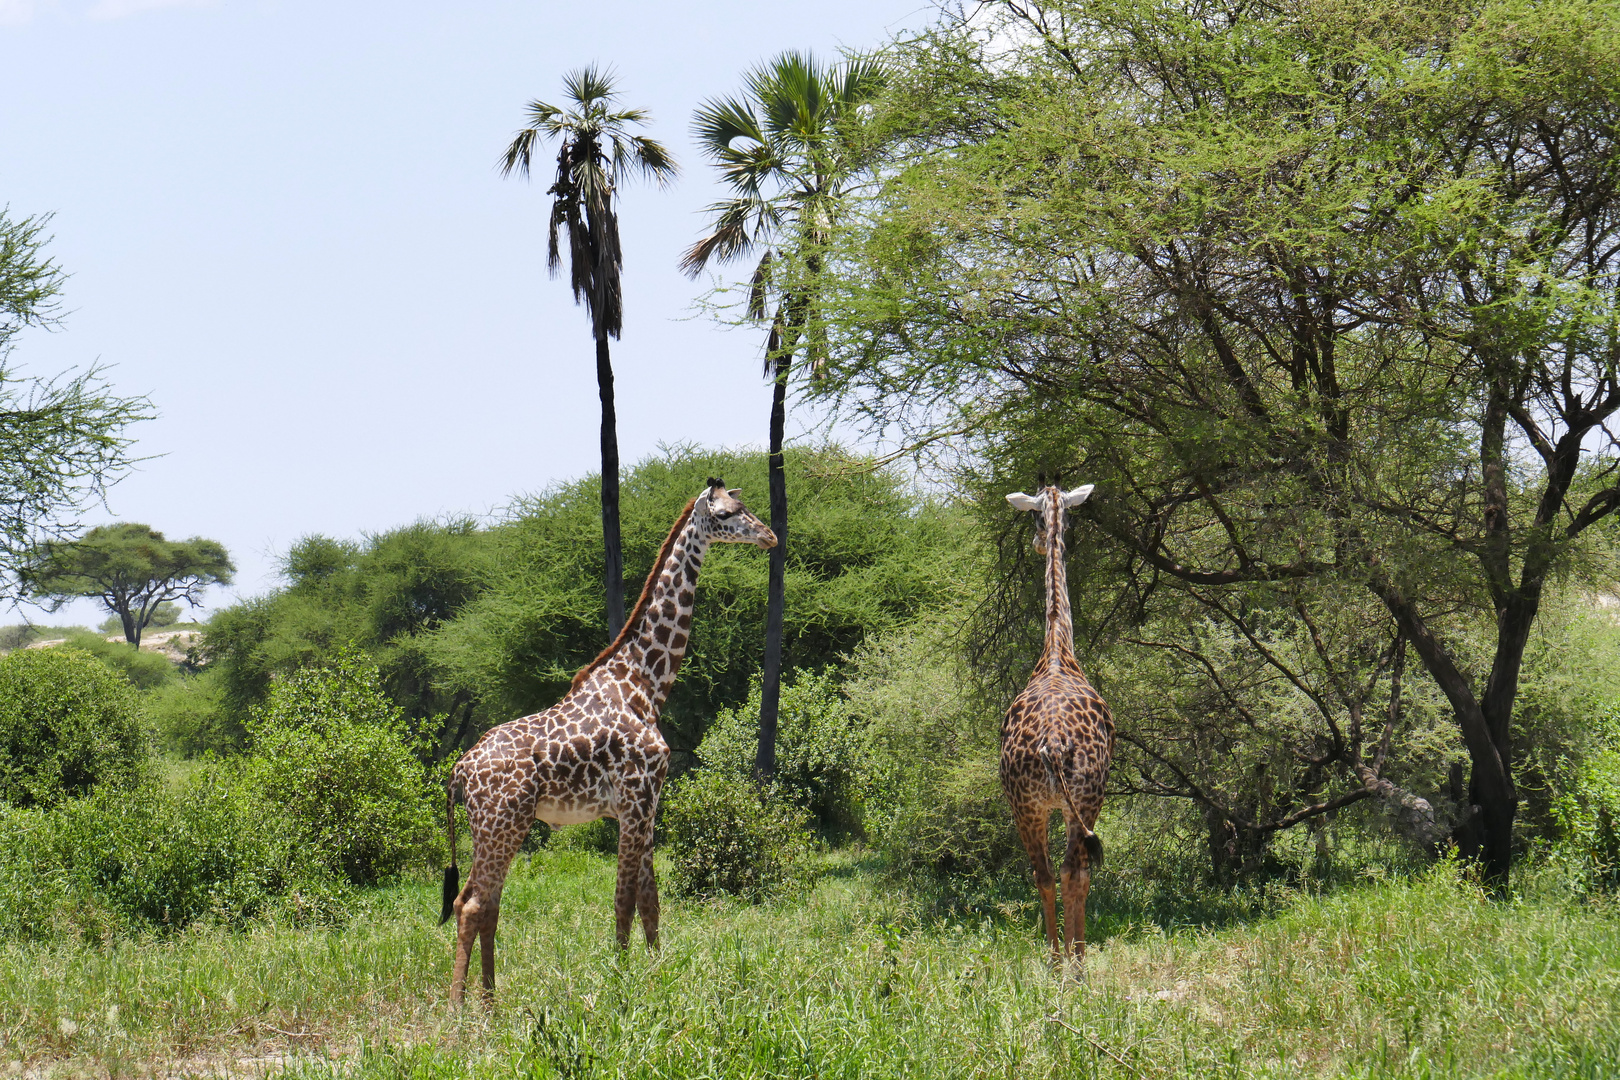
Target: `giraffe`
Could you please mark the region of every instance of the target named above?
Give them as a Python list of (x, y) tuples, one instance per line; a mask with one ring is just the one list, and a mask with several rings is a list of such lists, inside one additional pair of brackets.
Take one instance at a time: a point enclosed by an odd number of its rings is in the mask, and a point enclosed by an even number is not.
[[(1066, 493), (1053, 483), (1034, 496), (1016, 492), (1005, 496), (1012, 507), (1039, 515), (1034, 547), (1046, 558), (1046, 628), (1044, 648), (1029, 682), (1007, 711), (1001, 727), (1000, 779), (1040, 894), (1047, 936), (1055, 966), (1072, 954), (1083, 960), (1085, 943), (1085, 907), (1092, 865), (1102, 865), (1102, 842), (1092, 830), (1101, 808), (1114, 744), (1114, 728), (1107, 705), (1090, 684), (1074, 655), (1072, 619), (1065, 572), (1063, 535), (1067, 509), (1081, 504), (1094, 489), (1090, 484)], [(1064, 811), (1067, 839), (1061, 882), (1065, 922), (1061, 951), (1058, 938), (1053, 876), (1048, 848), (1048, 822), (1053, 809)]]
[[(653, 867), (653, 829), (670, 751), (656, 724), (688, 645), (698, 572), (711, 542), (751, 543), (765, 550), (775, 546), (777, 537), (717, 478), (711, 478), (702, 492), (685, 506), (667, 537), (635, 607), (615, 640), (576, 674), (566, 695), (548, 710), (491, 728), (455, 765), (446, 787), (451, 866), (445, 870), (442, 924), (455, 915), (457, 930), (450, 1003), (461, 1004), (474, 937), (480, 938), (483, 992), (486, 1002), (493, 1000), (495, 936), (502, 888), (513, 859), (537, 818), (558, 826), (611, 817), (620, 822), (618, 868), (614, 907), (617, 944), (626, 948), (634, 916), (639, 912), (649, 947), (658, 946), (659, 902)], [(454, 800), (458, 786), (466, 805), (475, 854), (465, 887), (457, 888)]]

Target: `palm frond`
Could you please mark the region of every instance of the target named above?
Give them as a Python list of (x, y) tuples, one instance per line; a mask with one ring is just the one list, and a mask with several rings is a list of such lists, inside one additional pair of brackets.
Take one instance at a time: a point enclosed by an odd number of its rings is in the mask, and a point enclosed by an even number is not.
[(712, 261), (728, 261), (746, 253), (754, 246), (756, 230), (749, 229), (749, 221), (765, 209), (765, 204), (758, 200), (747, 198), (738, 198), (713, 204), (708, 209), (714, 216), (714, 224), (710, 233), (693, 245), (681, 259), (680, 269), (694, 278)]
[(731, 150), (734, 140), (747, 139), (763, 146), (768, 144), (768, 140), (750, 104), (735, 97), (707, 100), (694, 112), (692, 131), (702, 150), (711, 156)]
[(530, 177), (533, 148), (540, 132), (534, 127), (527, 127), (515, 133), (513, 140), (501, 157), (501, 174), (508, 177), (515, 171), (525, 178)]
[(617, 98), (617, 92), (613, 85), (617, 74), (612, 69), (602, 70), (594, 63), (567, 73), (563, 77), (565, 91), (572, 100), (586, 107), (598, 102), (610, 102)]
[(767, 250), (756, 267), (750, 286), (749, 299), (747, 311), (750, 318), (761, 319), (765, 317), (770, 280), (770, 270), (773, 252)]
[(615, 138), (614, 143), (615, 172), (633, 171), (663, 188), (678, 175), (679, 168), (672, 155), (664, 145), (645, 136), (631, 136), (623, 140)]

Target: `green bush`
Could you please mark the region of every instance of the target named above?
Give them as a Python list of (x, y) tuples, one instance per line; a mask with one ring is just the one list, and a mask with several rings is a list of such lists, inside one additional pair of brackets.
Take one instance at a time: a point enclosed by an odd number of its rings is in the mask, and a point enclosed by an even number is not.
[(130, 684), (83, 651), (61, 647), (18, 651), (0, 659), (0, 801), (17, 806), (52, 806), (67, 798), (84, 795), (100, 784), (128, 785), (137, 781), (144, 771), (149, 745), (136, 696)]
[(1567, 789), (1553, 801), (1552, 812), (1562, 832), (1560, 847), (1566, 854), (1574, 857), (1594, 883), (1611, 888), (1620, 886), (1620, 710), (1609, 712), (1596, 726), (1600, 734), (1601, 744), (1573, 767)]
[(960, 618), (947, 611), (869, 643), (854, 656), (845, 690), (852, 715), (863, 725), (862, 787), (867, 792), (864, 825), (869, 840), (899, 871), (987, 878), (1023, 864), (1026, 857), (999, 784), (999, 715), (976, 697), (961, 664), (953, 635)]
[(90, 654), (111, 670), (121, 675), (138, 689), (153, 690), (179, 679), (176, 667), (167, 657), (155, 652), (139, 650), (122, 641), (113, 642), (100, 635), (82, 631), (69, 633), (64, 644)]
[(231, 719), (224, 701), (222, 681), (217, 670), (206, 669), (199, 675), (174, 679), (147, 694), (145, 701), (149, 721), (160, 739), (169, 750), (186, 758), (197, 757), (208, 753), (227, 754), (239, 746), (244, 736)]
[(273, 681), (266, 705), (253, 710), (248, 726), (253, 750), (246, 767), (248, 777), (268, 803), (282, 807), (312, 851), (328, 868), (356, 884), (373, 884), (440, 853), (442, 790), (422, 763), (429, 753), (428, 741), (412, 731), (401, 710), (384, 696), (377, 667), (346, 650), (331, 664), (300, 671)]
[(88, 798), (71, 800), (49, 810), (35, 808), (0, 811), (0, 936), (39, 938), (74, 936), (97, 939), (113, 934), (181, 928), (199, 920), (233, 926), (275, 912), (300, 921), (327, 920), (343, 909), (347, 886), (309, 854), (296, 825), (248, 785), (241, 770), (216, 766), (202, 770), (175, 792), (154, 784), (131, 789), (100, 788)]
[[(773, 781), (777, 795), (809, 810), (824, 834), (833, 837), (855, 833), (859, 828), (862, 798), (860, 766), (864, 748), (863, 734), (830, 673), (798, 672), (782, 690), (778, 720), (776, 771)], [(738, 779), (752, 776), (757, 749), (761, 688), (756, 678), (745, 706), (720, 711), (696, 752), (705, 769), (719, 769)]]
[(794, 890), (810, 882), (809, 858), (814, 846), (808, 816), (802, 808), (773, 790), (760, 788), (752, 780), (722, 769), (700, 767), (671, 784), (665, 798), (662, 819), (673, 861), (672, 888), (676, 894), (703, 897), (731, 895), (756, 903)]

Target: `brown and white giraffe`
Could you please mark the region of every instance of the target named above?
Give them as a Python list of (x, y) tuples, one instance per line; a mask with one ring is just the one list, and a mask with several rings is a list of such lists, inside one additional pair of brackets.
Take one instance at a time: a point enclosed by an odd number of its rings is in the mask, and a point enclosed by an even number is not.
[[(1056, 964), (1069, 955), (1084, 956), (1086, 903), (1092, 865), (1102, 865), (1102, 844), (1093, 829), (1101, 808), (1114, 744), (1114, 728), (1108, 707), (1089, 682), (1074, 655), (1072, 618), (1066, 579), (1063, 536), (1067, 509), (1081, 504), (1094, 489), (1091, 484), (1067, 493), (1049, 484), (1034, 496), (1016, 492), (1005, 497), (1013, 507), (1037, 514), (1036, 550), (1046, 557), (1046, 631), (1044, 648), (1030, 681), (1009, 708), (1002, 725), (1000, 777), (1018, 832), (1027, 852), (1041, 899), (1048, 941)], [(1054, 883), (1048, 848), (1048, 823), (1053, 810), (1064, 812), (1068, 847), (1061, 867), (1064, 933), (1061, 951), (1057, 934)]]
[[(454, 913), (458, 925), (450, 1001), (461, 1002), (474, 938), (480, 938), (482, 979), (486, 1000), (494, 993), (494, 943), (502, 888), (511, 863), (536, 819), (563, 826), (609, 817), (619, 822), (618, 878), (614, 899), (617, 944), (627, 946), (633, 917), (639, 911), (649, 946), (657, 945), (659, 903), (653, 867), (653, 830), (670, 751), (656, 724), (688, 645), (698, 573), (710, 543), (751, 543), (766, 550), (777, 543), (775, 535), (715, 478), (684, 508), (667, 537), (637, 603), (617, 638), (575, 676), (569, 692), (551, 709), (491, 728), (455, 765), (446, 791), (452, 865), (445, 872), (443, 923)], [(457, 890), (454, 800), (458, 787), (466, 802), (474, 852), (466, 886)]]

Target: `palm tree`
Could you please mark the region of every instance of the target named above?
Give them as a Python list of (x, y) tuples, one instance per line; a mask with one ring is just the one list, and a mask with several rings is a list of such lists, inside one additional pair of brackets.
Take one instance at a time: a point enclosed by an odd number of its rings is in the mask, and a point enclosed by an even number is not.
[(783, 459), (785, 398), (794, 356), (802, 346), (813, 371), (819, 366), (824, 347), (816, 316), (821, 255), (859, 165), (849, 136), (862, 106), (876, 97), (886, 78), (875, 60), (857, 58), (832, 66), (819, 65), (811, 55), (789, 50), (747, 73), (742, 95), (708, 100), (694, 113), (694, 136), (734, 194), (710, 207), (713, 227), (683, 257), (681, 268), (694, 277), (713, 261), (727, 261), (758, 253), (749, 296), (748, 317), (770, 322), (763, 372), (773, 383), (768, 459), (771, 526), (779, 541), (771, 553), (760, 729), (755, 768), (762, 780), (773, 776), (782, 656), (782, 633), (788, 516)]
[(649, 116), (644, 109), (613, 110), (618, 97), (612, 71), (601, 72), (593, 65), (567, 74), (563, 81), (570, 108), (560, 108), (535, 99), (527, 105), (529, 124), (517, 132), (502, 158), (502, 176), (517, 172), (528, 178), (536, 142), (553, 137), (560, 141), (549, 226), (548, 269), (555, 277), (561, 266), (559, 229), (566, 228), (574, 302), (584, 302), (592, 321), (601, 412), (601, 497), (605, 562), (604, 577), (610, 640), (616, 638), (624, 622), (622, 543), (619, 516), (619, 469), (613, 379), (608, 338), (619, 339), (622, 330), (621, 249), (614, 200), (621, 179), (637, 173), (663, 186), (678, 172), (672, 156), (658, 141), (628, 133), (629, 126), (647, 123)]

